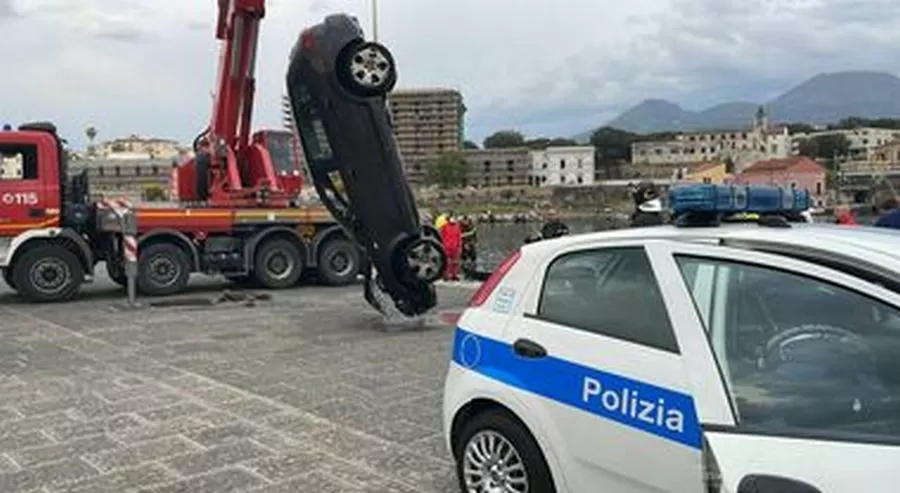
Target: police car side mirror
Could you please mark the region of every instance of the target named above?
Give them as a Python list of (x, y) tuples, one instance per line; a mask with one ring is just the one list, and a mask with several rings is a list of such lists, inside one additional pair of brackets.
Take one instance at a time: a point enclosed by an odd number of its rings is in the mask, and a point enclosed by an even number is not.
[(751, 474), (744, 477), (740, 482), (738, 486), (737, 493), (823, 493), (818, 488), (803, 482), (796, 480), (778, 476), (757, 474)]

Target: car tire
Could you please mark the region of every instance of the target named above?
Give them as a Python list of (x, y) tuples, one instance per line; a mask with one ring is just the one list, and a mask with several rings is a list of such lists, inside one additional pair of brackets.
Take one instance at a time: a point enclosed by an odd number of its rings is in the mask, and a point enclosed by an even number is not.
[(402, 264), (404, 268), (419, 280), (428, 283), (434, 282), (441, 278), (447, 266), (447, 257), (440, 242), (426, 235), (408, 242), (402, 250)]
[[(72, 298), (77, 292), (84, 279), (84, 273), (83, 268), (77, 256), (63, 246), (48, 244), (32, 248), (23, 253), (13, 264), (11, 277), (13, 282), (20, 294), (29, 301), (38, 302), (55, 302), (66, 301)], [(48, 279), (43, 275), (52, 275), (54, 279)]]
[(12, 268), (3, 268), (2, 271), (2, 277), (5, 282), (10, 289), (14, 291), (19, 291), (15, 284), (12, 274)]
[(384, 46), (375, 42), (350, 43), (342, 50), (337, 59), (336, 71), (337, 77), (342, 86), (350, 93), (356, 96), (366, 98), (383, 96), (389, 93), (397, 83), (397, 74), (395, 61), (390, 51)]
[(327, 241), (320, 251), (318, 258), (318, 277), (322, 283), (332, 286), (341, 286), (353, 283), (356, 279), (360, 269), (360, 251), (356, 244), (343, 238), (336, 238)]
[[(513, 491), (525, 493), (555, 493), (555, 488), (547, 462), (536, 441), (526, 427), (505, 411), (491, 409), (476, 415), (463, 425), (454, 452), (457, 476), (461, 491), (470, 491), (481, 492), (490, 490), (474, 488), (468, 481), (478, 475), (466, 471), (479, 470), (488, 475), (495, 466), (498, 472), (507, 472), (506, 479), (501, 475), (495, 478), (504, 487), (503, 481), (519, 481), (518, 485), (502, 491)], [(483, 453), (489, 439), (492, 439), (499, 452), (510, 449), (513, 453), (509, 463), (488, 460), (480, 461), (471, 452), (477, 449)]]
[(285, 239), (274, 239), (265, 242), (256, 252), (254, 258), (254, 278), (262, 287), (270, 289), (284, 289), (292, 287), (298, 283), (305, 267), (300, 249), (293, 243)]
[(162, 296), (175, 294), (183, 291), (188, 286), (191, 268), (189, 257), (183, 249), (173, 243), (156, 243), (140, 250), (138, 265), (137, 287), (141, 294), (149, 296)]

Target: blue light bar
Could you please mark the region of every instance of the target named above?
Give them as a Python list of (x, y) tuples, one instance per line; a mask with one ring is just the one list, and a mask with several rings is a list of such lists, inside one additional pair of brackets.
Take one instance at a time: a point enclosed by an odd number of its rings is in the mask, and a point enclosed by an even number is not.
[(669, 197), (670, 207), (675, 218), (686, 213), (717, 214), (726, 215), (744, 213), (753, 213), (763, 215), (796, 214), (809, 209), (811, 203), (809, 191), (775, 186), (749, 185), (727, 185), (698, 184), (676, 186), (670, 190)]

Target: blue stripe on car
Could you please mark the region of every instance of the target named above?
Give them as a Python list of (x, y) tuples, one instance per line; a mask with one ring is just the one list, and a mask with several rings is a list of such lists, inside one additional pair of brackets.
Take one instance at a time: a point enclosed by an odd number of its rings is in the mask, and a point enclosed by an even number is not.
[(701, 449), (701, 432), (693, 400), (690, 395), (550, 356), (529, 359), (517, 355), (510, 344), (481, 336), (457, 327), (453, 350), (453, 361), (464, 368), (513, 387), (642, 431), (694, 448)]

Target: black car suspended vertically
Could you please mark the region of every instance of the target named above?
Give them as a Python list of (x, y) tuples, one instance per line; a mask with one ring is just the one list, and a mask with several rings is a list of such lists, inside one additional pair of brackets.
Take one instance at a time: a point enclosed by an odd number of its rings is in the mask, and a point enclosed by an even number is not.
[(287, 77), (287, 89), (296, 126), (316, 191), (329, 210), (366, 252), (369, 265), (362, 266), (366, 277), (365, 294), (368, 302), (381, 312), (384, 308), (374, 295), (372, 284), (392, 298), (397, 309), (409, 316), (421, 314), (436, 305), (434, 282), (441, 277), (446, 264), (445, 252), (432, 231), (422, 225), (414, 198), (404, 173), (402, 160), (397, 147), (386, 99), (397, 80), (396, 66), (389, 50), (378, 43), (366, 41), (357, 20), (349, 15), (330, 15), (322, 22), (303, 31), (292, 51)]

